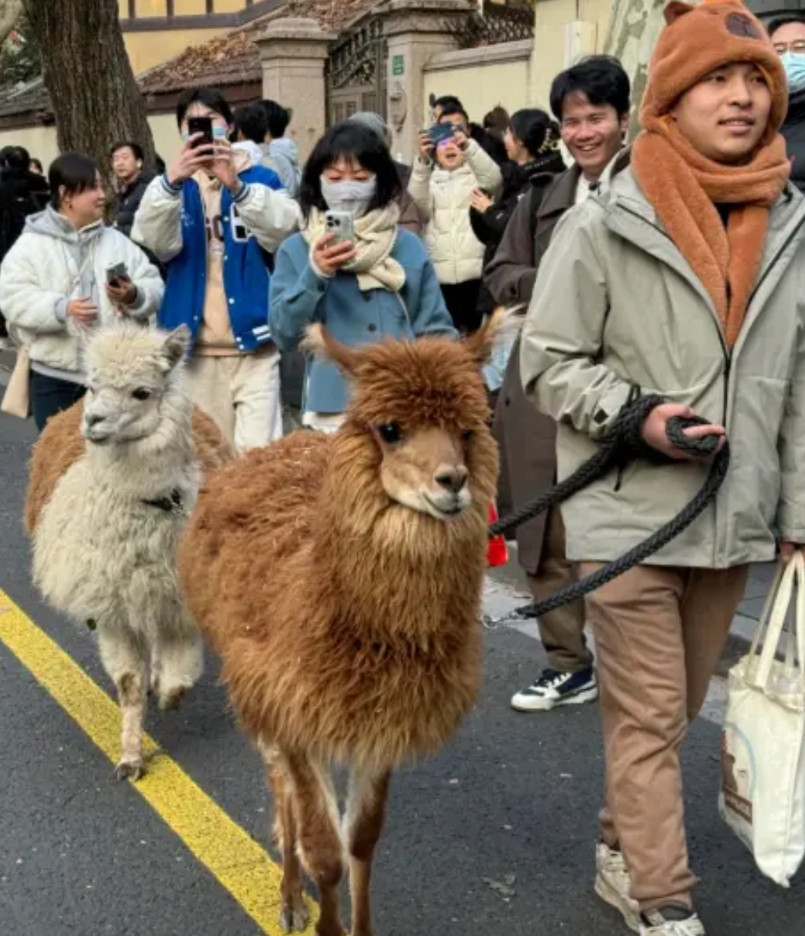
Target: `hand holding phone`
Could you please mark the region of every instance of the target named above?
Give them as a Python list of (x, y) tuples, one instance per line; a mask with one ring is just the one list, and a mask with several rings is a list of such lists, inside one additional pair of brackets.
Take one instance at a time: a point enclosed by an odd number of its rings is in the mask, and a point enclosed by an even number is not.
[(203, 146), (212, 146), (214, 141), (213, 138), (213, 127), (212, 118), (207, 116), (194, 116), (188, 118), (188, 133), (194, 149)]
[(433, 146), (437, 146), (441, 143), (453, 138), (455, 134), (455, 128), (451, 123), (445, 124), (435, 124), (428, 129), (428, 136)]
[(325, 228), (327, 233), (332, 235), (330, 243), (333, 245), (346, 243), (354, 241), (354, 219), (351, 213), (342, 211), (336, 211), (328, 210), (325, 215)]
[(111, 302), (117, 305), (130, 306), (136, 301), (137, 291), (130, 277), (125, 263), (121, 262), (110, 267), (106, 270), (107, 284), (106, 289), (107, 295)]
[(127, 268), (125, 262), (121, 262), (107, 268), (106, 275), (107, 283), (117, 286), (121, 280), (128, 280), (129, 278)]
[(333, 243), (333, 233), (327, 233), (314, 243), (312, 253), (313, 262), (317, 270), (326, 277), (330, 277), (355, 258), (357, 252), (353, 243), (348, 241), (344, 242)]
[(179, 185), (189, 178), (199, 169), (208, 168), (215, 157), (212, 124), (212, 119), (208, 117), (189, 117), (188, 122), (188, 137), (179, 155), (171, 164), (166, 173), (167, 180), (173, 185)]

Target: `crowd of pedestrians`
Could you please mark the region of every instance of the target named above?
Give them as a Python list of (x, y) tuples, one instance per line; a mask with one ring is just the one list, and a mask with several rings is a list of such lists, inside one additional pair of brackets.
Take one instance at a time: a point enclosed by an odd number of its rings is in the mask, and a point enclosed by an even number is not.
[[(222, 93), (199, 87), (180, 95), (176, 116), (182, 151), (167, 167), (148, 166), (138, 142), (117, 142), (108, 157), (117, 183), (114, 225), (103, 222), (107, 203), (98, 166), (85, 155), (63, 154), (49, 167), (48, 186), (21, 147), (0, 151), (0, 308), (30, 358), (33, 413), (38, 426), (86, 392), (79, 354), (79, 330), (119, 314), (190, 329), (194, 339), (188, 363), (190, 391), (240, 453), (283, 434), (280, 355), (298, 351), (308, 325), (320, 320), (347, 346), (433, 334), (457, 337), (473, 332), (498, 305), (522, 316), (522, 327), (490, 392), (502, 463), (498, 509), (503, 513), (522, 506), (591, 456), (626, 404), (645, 394), (665, 397), (643, 424), (643, 440), (656, 454), (590, 485), (563, 508), (519, 527), (516, 556), (537, 601), (630, 549), (673, 517), (699, 488), (707, 467), (669, 443), (665, 425), (672, 416), (699, 414), (710, 422), (695, 434), (729, 434), (733, 468), (715, 503), (673, 544), (588, 598), (541, 617), (538, 625), (550, 665), (510, 700), (516, 710), (535, 713), (601, 698), (607, 771), (596, 858), (596, 892), (644, 936), (700, 936), (705, 929), (694, 908), (683, 817), (679, 751), (689, 723), (698, 713), (743, 590), (749, 565), (805, 544), (805, 202), (798, 189), (805, 188), (805, 16), (792, 13), (764, 26), (736, 0), (712, 0), (698, 8), (672, 3), (652, 58), (637, 141), (626, 146), (631, 83), (617, 59), (586, 57), (554, 78), (547, 109), (497, 107), (476, 124), (458, 96), (431, 98), (431, 124), (419, 132), (412, 166), (394, 160), (388, 126), (379, 114), (360, 112), (326, 132), (302, 167), (289, 129), (293, 111), (273, 101), (256, 101), (233, 112)], [(334, 364), (307, 359), (300, 417), (307, 428), (333, 432), (342, 422), (349, 389)], [(596, 661), (586, 641), (585, 626), (595, 631)]]

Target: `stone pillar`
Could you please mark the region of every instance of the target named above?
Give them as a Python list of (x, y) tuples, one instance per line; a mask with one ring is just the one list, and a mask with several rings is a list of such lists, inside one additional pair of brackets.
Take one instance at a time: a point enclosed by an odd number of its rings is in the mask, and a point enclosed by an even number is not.
[(263, 96), (276, 101), (294, 110), (289, 131), (298, 144), (302, 161), (306, 160), (315, 144), (326, 130), (326, 92), (325, 67), (329, 44), (337, 37), (324, 31), (314, 19), (298, 17), (274, 19), (254, 40), (259, 47), (263, 71)]
[[(411, 162), (416, 154), (417, 132), (428, 124), (428, 116), (424, 93), (423, 68), (433, 55), (457, 48), (450, 30), (451, 22), (477, 8), (477, 0), (390, 0), (377, 11), (384, 19), (383, 31), (388, 43), (387, 84), (388, 104), (387, 109), (388, 121), (392, 134), (392, 152), (394, 157), (405, 162)], [(461, 89), (456, 87), (455, 92), (460, 96)]]

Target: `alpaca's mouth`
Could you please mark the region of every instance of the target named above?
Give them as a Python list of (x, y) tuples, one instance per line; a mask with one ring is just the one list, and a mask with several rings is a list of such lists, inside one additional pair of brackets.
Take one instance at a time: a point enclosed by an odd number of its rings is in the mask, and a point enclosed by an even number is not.
[(447, 520), (455, 517), (464, 512), (469, 504), (460, 496), (455, 497), (448, 503), (439, 503), (422, 491), (421, 497), (429, 509), (426, 511), (439, 520)]

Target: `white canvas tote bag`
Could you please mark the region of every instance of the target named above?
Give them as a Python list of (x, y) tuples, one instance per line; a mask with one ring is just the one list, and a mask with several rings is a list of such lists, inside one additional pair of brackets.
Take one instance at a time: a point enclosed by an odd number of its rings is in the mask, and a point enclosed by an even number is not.
[[(799, 550), (789, 563), (779, 568), (750, 653), (730, 670), (728, 700), (721, 752), (722, 781), (718, 807), (723, 818), (753, 854), (760, 871), (785, 888), (805, 857), (805, 636), (805, 559)], [(777, 660), (777, 651), (785, 633), (785, 660)]]

